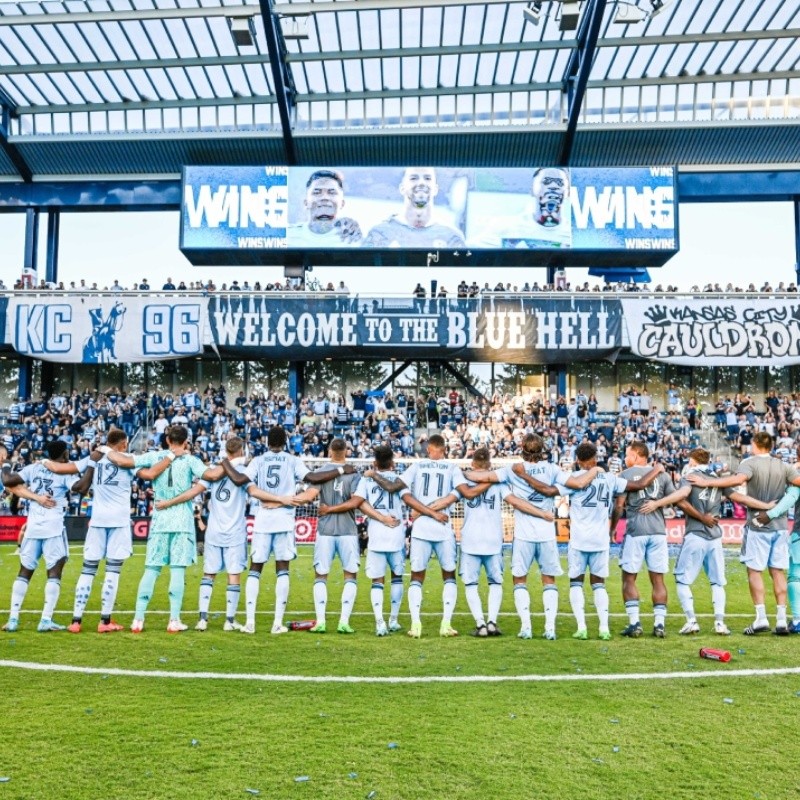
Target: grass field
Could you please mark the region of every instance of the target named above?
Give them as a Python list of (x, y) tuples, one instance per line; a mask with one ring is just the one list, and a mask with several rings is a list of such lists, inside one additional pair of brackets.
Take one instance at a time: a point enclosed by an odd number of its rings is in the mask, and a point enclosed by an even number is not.
[[(0, 681), (3, 703), (0, 798), (157, 799), (261, 797), (402, 800), (566, 798), (570, 800), (692, 798), (721, 794), (728, 799), (800, 797), (800, 773), (786, 766), (800, 708), (800, 674), (726, 675), (736, 671), (797, 667), (800, 637), (745, 637), (740, 633), (752, 613), (742, 566), (729, 560), (729, 623), (735, 634), (725, 640), (711, 635), (711, 616), (699, 617), (704, 633), (687, 639), (676, 634), (683, 620), (672, 597), (667, 639), (573, 641), (565, 579), (561, 580), (561, 612), (556, 643), (541, 640), (542, 617), (534, 617), (535, 640), (520, 642), (508, 578), (501, 621), (505, 636), (488, 640), (438, 638), (441, 582), (433, 569), (425, 586), (423, 640), (413, 641), (401, 633), (384, 639), (375, 638), (367, 580), (361, 576), (352, 637), (293, 632), (281, 637), (269, 636), (274, 577), (264, 572), (256, 637), (221, 632), (223, 615), (212, 617), (207, 633), (166, 634), (167, 577), (161, 579), (143, 635), (93, 633), (98, 614), (87, 612), (83, 635), (35, 633), (38, 613), (24, 613), (20, 632), (0, 635)], [(289, 620), (313, 617), (311, 548), (304, 548), (292, 568)], [(129, 624), (144, 551), (139, 546), (123, 573), (116, 619)], [(57, 621), (69, 622), (73, 588), (80, 566), (80, 549), (74, 548), (65, 574)], [(11, 546), (0, 546), (0, 607), (5, 609), (18, 563)], [(429, 682), (300, 682), (290, 677), (437, 678)], [(625, 624), (616, 569), (611, 569), (612, 629), (616, 634)], [(699, 659), (699, 646), (724, 646), (734, 654), (729, 665)], [(98, 668), (90, 673), (24, 670), (10, 662)], [(466, 635), (473, 627), (460, 586), (455, 627)], [(43, 575), (34, 576), (25, 605), (32, 612), (41, 608)], [(190, 568), (185, 608), (196, 609), (200, 567)], [(702, 577), (695, 588), (697, 613), (710, 615), (710, 592)], [(340, 581), (331, 576), (329, 630), (338, 616)], [(218, 579), (211, 611), (224, 609), (223, 581)], [(534, 611), (542, 608), (538, 580), (530, 582)], [(99, 578), (88, 608), (98, 609)], [(661, 675), (639, 681), (629, 677), (643, 673)], [(590, 633), (596, 637), (596, 620), (590, 616)]]

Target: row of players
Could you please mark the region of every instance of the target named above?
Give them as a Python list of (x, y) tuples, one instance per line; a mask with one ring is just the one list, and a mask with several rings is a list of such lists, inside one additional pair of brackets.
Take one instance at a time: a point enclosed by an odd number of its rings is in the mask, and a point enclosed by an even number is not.
[[(800, 497), (800, 475), (771, 455), (772, 437), (762, 432), (754, 440), (755, 456), (743, 462), (736, 475), (720, 477), (709, 471), (709, 454), (700, 448), (691, 452), (689, 470), (677, 490), (660, 465), (648, 466), (648, 447), (638, 440), (627, 447), (625, 472), (615, 476), (596, 466), (596, 447), (586, 442), (577, 449), (578, 471), (566, 472), (547, 460), (540, 436), (525, 436), (521, 462), (492, 471), (487, 450), (478, 449), (467, 472), (445, 458), (445, 441), (438, 435), (430, 436), (427, 455), (398, 476), (390, 447), (376, 447), (374, 467), (360, 476), (347, 461), (344, 440), (333, 440), (330, 466), (312, 473), (300, 459), (286, 452), (286, 432), (278, 426), (269, 430), (269, 451), (244, 465), (244, 442), (236, 436), (226, 442), (227, 458), (213, 468), (187, 453), (188, 432), (181, 425), (168, 428), (163, 451), (130, 456), (124, 431), (111, 430), (107, 444), (80, 462), (69, 462), (63, 441), (49, 444), (47, 459), (14, 472), (4, 468), (3, 483), (12, 492), (33, 501), (5, 630), (16, 631), (29, 580), (42, 557), (48, 570), (40, 632), (64, 629), (52, 620), (68, 551), (62, 519), (69, 492), (94, 492), (93, 510), (69, 630), (78, 634), (100, 560), (106, 559), (99, 633), (123, 629), (111, 619), (122, 565), (132, 552), (128, 499), (133, 475), (153, 481), (156, 501), (131, 631), (139, 634), (161, 568), (170, 566), (170, 633), (188, 629), (181, 620), (186, 568), (197, 558), (191, 500), (203, 491), (211, 492), (197, 630), (206, 630), (214, 577), (223, 570), (228, 574), (225, 629), (254, 634), (261, 571), (273, 555), (277, 574), (273, 634), (282, 634), (289, 591), (289, 564), (296, 554), (294, 535), (295, 507), (319, 499), (320, 514), (314, 556), (315, 633), (326, 631), (327, 580), (334, 558), (340, 558), (345, 578), (337, 631), (349, 634), (359, 562), (355, 510), (370, 518), (366, 569), (378, 636), (398, 630), (405, 563), (403, 505), (415, 516), (411, 541), (411, 580), (408, 592), (411, 637), (421, 637), (422, 588), (429, 562), (435, 553), (443, 575), (441, 637), (458, 635), (451, 624), (457, 596), (455, 539), (449, 516), (453, 503), (464, 501), (460, 570), (477, 637), (500, 635), (497, 621), (502, 597), (503, 563), (502, 502), (514, 507), (512, 567), (515, 606), (521, 622), (519, 638), (533, 637), (527, 576), (536, 563), (541, 574), (546, 639), (556, 639), (557, 579), (562, 573), (555, 539), (553, 496), (570, 495), (571, 536), (568, 549), (569, 597), (577, 628), (574, 638), (588, 639), (583, 582), (588, 570), (601, 639), (610, 639), (608, 591), (610, 537), (627, 502), (627, 527), (620, 556), (628, 624), (621, 634), (635, 638), (642, 634), (636, 576), (646, 565), (652, 585), (655, 637), (665, 636), (668, 559), (665, 522), (661, 508), (676, 503), (686, 514), (686, 536), (674, 570), (679, 600), (686, 618), (681, 634), (698, 633), (691, 587), (702, 569), (711, 581), (716, 633), (725, 635), (725, 570), (718, 517), (722, 494), (748, 507), (750, 516), (740, 558), (746, 565), (757, 617), (744, 633), (771, 631), (765, 612), (763, 570), (771, 573), (777, 605), (776, 634), (800, 631), (800, 551), (791, 560), (793, 623), (788, 625), (786, 570), (790, 565), (786, 510)], [(253, 527), (250, 569), (245, 583), (246, 623), (235, 621), (247, 553), (245, 519), (248, 495), (260, 501)], [(489, 584), (488, 611), (485, 615), (477, 584), (483, 569)], [(384, 618), (384, 582), (390, 574), (390, 617)], [(748, 482), (747, 496), (732, 488)], [(793, 534), (793, 549), (800, 549), (800, 534)], [(298, 482), (310, 487), (296, 494)]]

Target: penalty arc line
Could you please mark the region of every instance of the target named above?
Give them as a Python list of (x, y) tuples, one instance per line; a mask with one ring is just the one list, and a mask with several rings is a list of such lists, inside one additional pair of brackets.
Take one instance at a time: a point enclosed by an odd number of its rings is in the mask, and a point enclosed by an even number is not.
[(243, 673), (189, 672), (158, 670), (139, 670), (116, 668), (102, 668), (6, 660), (0, 660), (0, 669), (11, 669), (41, 672), (51, 672), (121, 677), (190, 680), (214, 680), (250, 682), (336, 684), (406, 684), (467, 683), (561, 683), (584, 682), (615, 682), (657, 680), (685, 680), (732, 677), (755, 677), (800, 675), (800, 667), (706, 671), (692, 671), (649, 673), (637, 673), (526, 675), (421, 676), (325, 676)]

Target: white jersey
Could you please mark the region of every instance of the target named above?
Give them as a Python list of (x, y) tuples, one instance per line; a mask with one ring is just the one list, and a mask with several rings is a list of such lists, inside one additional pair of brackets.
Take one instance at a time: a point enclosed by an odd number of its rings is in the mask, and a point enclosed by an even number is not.
[[(390, 528), (375, 520), (369, 519), (368, 524), (369, 541), (368, 546), (371, 551), (380, 552), (396, 552), (402, 550), (405, 545), (405, 526), (403, 522), (403, 507), (402, 496), (409, 494), (409, 489), (405, 488), (394, 494), (388, 493), (372, 479), (362, 477), (359, 482), (353, 494), (366, 500), (379, 512), (400, 520), (401, 524), (394, 528)], [(381, 471), (380, 475), (390, 481), (394, 480), (398, 477), (397, 473), (390, 471)]]
[[(605, 550), (610, 546), (609, 520), (616, 496), (627, 491), (628, 480), (606, 472), (600, 474), (583, 490), (570, 490), (570, 544), (576, 549), (587, 552), (595, 552)], [(572, 474), (576, 476), (583, 474), (586, 470), (580, 470)]]
[(93, 497), (92, 501), (90, 526), (105, 528), (126, 527), (130, 525), (131, 511), (131, 487), (134, 471), (114, 465), (105, 455), (100, 461), (95, 463), (88, 456), (76, 463), (81, 475), (90, 467), (94, 467), (92, 486)]
[(199, 482), (210, 490), (209, 514), (205, 536), (205, 544), (221, 547), (230, 547), (244, 543), (247, 537), (246, 524), (246, 514), (248, 502), (247, 486), (238, 487), (226, 477), (214, 483), (203, 481)]
[[(555, 524), (514, 509), (514, 538), (521, 541), (542, 542), (556, 540)], [(496, 470), (495, 473), (500, 481), (509, 485), (513, 494), (519, 498), (525, 500), (542, 511), (555, 514), (555, 499), (538, 493), (521, 478), (514, 474), (510, 466)], [(543, 483), (558, 487), (561, 495), (568, 494), (567, 490), (560, 485), (568, 479), (570, 474), (562, 470), (555, 464), (545, 461), (523, 463), (527, 474)]]
[(37, 494), (50, 495), (58, 504), (53, 508), (45, 508), (36, 502), (30, 501), (25, 538), (36, 539), (46, 539), (61, 536), (64, 523), (63, 519), (72, 485), (78, 480), (76, 475), (55, 475), (38, 462), (27, 466), (20, 470), (19, 475), (28, 487)]
[(491, 484), (486, 491), (474, 498), (464, 501), (464, 522), (461, 532), (461, 552), (473, 555), (496, 555), (502, 553), (503, 535), (502, 501), (513, 492), (507, 484)]
[[(252, 460), (243, 472), (255, 483), (258, 488), (275, 495), (295, 495), (297, 484), (305, 478), (309, 470), (299, 458), (286, 452), (275, 452), (271, 451)], [(261, 533), (270, 533), (294, 531), (295, 507), (283, 507), (275, 509), (266, 509), (260, 506), (256, 512), (253, 531)]]
[[(411, 491), (412, 495), (422, 503), (427, 505), (452, 493), (455, 488), (467, 483), (460, 468), (452, 462), (444, 460), (423, 459), (413, 463), (399, 478)], [(431, 541), (444, 541), (454, 535), (449, 522), (442, 524), (429, 517), (422, 516), (414, 522), (413, 534), (415, 538)], [(449, 510), (445, 509), (443, 513), (449, 516)]]

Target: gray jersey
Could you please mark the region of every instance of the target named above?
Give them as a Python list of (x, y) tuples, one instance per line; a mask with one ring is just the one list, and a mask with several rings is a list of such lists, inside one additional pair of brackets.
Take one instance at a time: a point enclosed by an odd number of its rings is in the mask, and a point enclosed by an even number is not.
[[(716, 517), (720, 516), (722, 497), (728, 497), (736, 491), (730, 488), (721, 489), (710, 487), (704, 488), (692, 485), (684, 476), (679, 484), (680, 488), (691, 485), (691, 492), (687, 499), (691, 506), (701, 514), (709, 514)], [(704, 525), (701, 521), (687, 515), (685, 522), (685, 535), (694, 534), (706, 540), (718, 539), (722, 537), (722, 531), (719, 525), (709, 528)], [(714, 472), (696, 468), (694, 471), (702, 472), (713, 478), (718, 477)]]
[[(626, 535), (634, 536), (657, 535), (666, 535), (666, 525), (662, 508), (650, 514), (641, 514), (640, 509), (643, 504), (651, 500), (658, 500), (672, 493), (675, 489), (673, 482), (666, 473), (661, 473), (656, 478), (646, 489), (627, 493), (627, 522), (625, 531)], [(620, 476), (629, 481), (637, 481), (644, 477), (652, 468), (647, 465), (626, 468)]]
[[(747, 485), (747, 494), (755, 499), (765, 502), (779, 501), (785, 493), (788, 483), (798, 475), (790, 465), (768, 455), (758, 455), (745, 459), (739, 465), (736, 472), (749, 478)], [(787, 516), (783, 515), (756, 529), (766, 531), (782, 531), (788, 528)], [(747, 516), (748, 525), (752, 524), (752, 520), (759, 511), (747, 508)]]
[[(351, 499), (361, 478), (358, 473), (340, 475), (332, 480), (320, 485), (319, 503), (330, 506), (341, 504)], [(357, 529), (355, 519), (355, 510), (337, 513), (319, 517), (316, 534), (326, 536), (334, 536), (357, 535)], [(329, 471), (332, 465), (326, 465), (321, 471)]]

